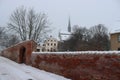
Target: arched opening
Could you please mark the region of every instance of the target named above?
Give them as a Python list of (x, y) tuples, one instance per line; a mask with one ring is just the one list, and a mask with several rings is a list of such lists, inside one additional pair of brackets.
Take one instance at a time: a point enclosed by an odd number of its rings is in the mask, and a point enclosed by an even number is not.
[(26, 49), (23, 45), (20, 49), (20, 51), (19, 58), (20, 58), (19, 62), (21, 63), (25, 63), (26, 61)]
[(120, 48), (118, 48), (118, 51), (120, 51)]

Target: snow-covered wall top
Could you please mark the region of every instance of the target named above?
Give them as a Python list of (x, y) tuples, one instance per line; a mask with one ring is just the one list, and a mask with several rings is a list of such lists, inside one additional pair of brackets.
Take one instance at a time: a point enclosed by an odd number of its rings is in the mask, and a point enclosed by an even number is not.
[(33, 54), (31, 56), (31, 65), (37, 68), (50, 72), (61, 75), (68, 78), (72, 80), (120, 80), (120, 51), (82, 51), (78, 52), (33, 52)]
[(75, 51), (71, 52), (33, 52), (33, 54), (116, 54), (120, 55), (120, 51)]

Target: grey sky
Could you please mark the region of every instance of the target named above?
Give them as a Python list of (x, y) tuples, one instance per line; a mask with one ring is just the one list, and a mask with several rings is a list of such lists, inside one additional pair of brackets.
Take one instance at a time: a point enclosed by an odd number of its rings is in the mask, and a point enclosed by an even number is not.
[(57, 34), (59, 30), (66, 30), (67, 28), (69, 15), (71, 18), (71, 24), (72, 26), (75, 25), (85, 26), (89, 28), (90, 27), (99, 24), (105, 24), (106, 27), (109, 28), (109, 31), (118, 29), (119, 27), (120, 29), (120, 0), (0, 0), (0, 25), (2, 26), (6, 26), (7, 21), (8, 22), (10, 14), (17, 8), (15, 7), (20, 7), (22, 5), (28, 8), (33, 8), (38, 12), (45, 12), (48, 16), (49, 20), (52, 24), (51, 23), (51, 28), (53, 28), (56, 30), (53, 30), (54, 34), (52, 35), (56, 36), (58, 35), (53, 35), (56, 33)]

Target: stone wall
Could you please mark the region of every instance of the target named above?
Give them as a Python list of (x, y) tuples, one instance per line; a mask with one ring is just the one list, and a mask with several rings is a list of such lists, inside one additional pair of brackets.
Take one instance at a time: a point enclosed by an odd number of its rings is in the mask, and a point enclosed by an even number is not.
[(114, 53), (112, 54), (104, 54), (104, 52), (101, 53), (103, 54), (81, 54), (77, 53), (73, 54), (66, 54), (62, 53), (64, 54), (55, 53), (57, 54), (53, 53), (54, 54), (50, 53), (51, 54), (47, 53), (33, 53), (31, 57), (31, 63), (32, 63), (31, 65), (37, 68), (48, 71), (54, 73), (64, 76), (73, 80), (120, 80), (120, 57), (119, 53), (115, 54)]
[(3, 56), (12, 60), (19, 63), (23, 63), (30, 64), (30, 59), (32, 51), (35, 49), (36, 45), (36, 43), (35, 42), (31, 40), (32, 41), (25, 41), (18, 44), (12, 46), (2, 51), (1, 52), (1, 56)]

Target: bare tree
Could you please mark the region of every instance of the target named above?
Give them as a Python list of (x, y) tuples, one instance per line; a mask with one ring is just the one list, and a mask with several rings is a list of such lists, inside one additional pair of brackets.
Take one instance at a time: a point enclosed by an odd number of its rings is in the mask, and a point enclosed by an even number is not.
[(0, 43), (1, 41), (2, 40), (5, 33), (5, 28), (4, 27), (0, 27)]
[(73, 32), (71, 36), (70, 34), (70, 38), (63, 42), (59, 43), (59, 46), (62, 46), (58, 48), (60, 48), (60, 50), (67, 51), (67, 50), (72, 51), (87, 50), (88, 47), (87, 44), (89, 40), (89, 33), (88, 29), (87, 29), (84, 27), (80, 27), (76, 25), (75, 25), (73, 29)]
[(14, 35), (7, 33), (7, 31), (5, 27), (0, 27), (0, 50), (4, 49), (5, 48), (9, 47), (19, 42), (19, 38), (15, 35)]
[(92, 50), (109, 50), (110, 46), (109, 47), (110, 41), (109, 40), (108, 31), (106, 27), (102, 24), (99, 24), (90, 28), (91, 36), (91, 41), (90, 42), (92, 46), (91, 45)]
[(44, 35), (45, 36), (49, 29), (47, 28), (49, 28), (48, 23), (48, 19), (46, 14), (44, 13), (37, 13), (32, 9), (30, 9), (27, 11), (28, 10), (23, 7), (19, 7), (21, 8), (18, 8), (14, 11), (10, 17), (10, 22), (8, 24), (8, 28), (12, 30), (18, 34), (20, 36), (21, 40), (33, 40), (37, 42), (39, 42), (39, 38), (40, 39), (42, 38), (40, 37)]
[(6, 34), (6, 37), (4, 38), (5, 40), (4, 45), (5, 47), (9, 47), (16, 44), (20, 42), (19, 38), (15, 35), (10, 34)]
[(69, 39), (63, 42), (59, 43), (60, 46), (63, 46), (59, 48), (61, 49), (59, 50), (68, 51), (66, 50), (75, 51), (81, 51), (96, 50), (100, 50), (98, 51), (102, 50), (100, 51), (105, 50), (109, 50), (110, 48), (110, 43), (107, 29), (104, 25), (100, 24), (95, 26), (94, 26), (89, 29), (88, 29), (84, 27), (74, 26), (75, 28), (74, 27), (73, 32)]
[(101, 35), (102, 36), (106, 35), (104, 34), (108, 35), (108, 31), (106, 27), (102, 24), (99, 24), (90, 28), (91, 35), (94, 36), (96, 35), (97, 36)]
[(73, 34), (69, 40), (71, 41), (72, 40), (71, 44), (72, 43), (74, 44), (70, 47), (74, 47), (73, 51), (74, 50), (78, 50), (77, 51), (83, 50), (87, 50), (88, 48), (88, 44), (90, 33), (89, 35), (89, 30), (88, 29), (84, 27), (79, 27), (79, 26), (75, 28), (74, 27), (74, 31)]
[(3, 46), (4, 41), (5, 29), (4, 27), (0, 27), (0, 51), (4, 48), (4, 44)]

